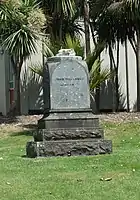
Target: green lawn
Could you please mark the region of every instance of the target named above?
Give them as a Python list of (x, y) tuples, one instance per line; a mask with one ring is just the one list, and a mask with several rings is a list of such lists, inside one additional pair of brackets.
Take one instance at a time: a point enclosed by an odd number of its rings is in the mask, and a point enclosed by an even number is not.
[[(0, 200), (140, 200), (140, 122), (133, 123), (118, 124), (108, 123), (103, 123), (107, 139), (113, 140), (113, 153), (109, 155), (94, 156), (86, 157), (74, 157), (38, 159), (28, 159), (24, 157), (25, 153), (25, 148), (26, 142), (32, 138), (32, 137), (25, 133), (13, 134), (15, 133), (4, 135), (1, 128), (0, 145)], [(101, 178), (105, 179), (110, 178), (113, 180), (107, 181), (100, 181)]]

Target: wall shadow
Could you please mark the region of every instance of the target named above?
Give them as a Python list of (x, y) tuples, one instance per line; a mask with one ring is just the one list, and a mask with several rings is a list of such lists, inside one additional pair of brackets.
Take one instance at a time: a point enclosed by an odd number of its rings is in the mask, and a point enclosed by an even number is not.
[(137, 100), (136, 100), (133, 105), (132, 110), (134, 112), (138, 112), (137, 109)]
[(43, 109), (43, 90), (42, 77), (41, 77), (37, 74), (36, 74), (29, 69), (28, 70), (28, 71), (26, 70), (22, 72), (21, 83), (21, 101), (22, 113), (25, 114), (36, 114), (35, 110), (36, 111), (38, 111), (38, 114), (41, 114)]
[[(111, 109), (112, 111), (113, 107), (113, 104), (116, 104), (116, 100), (115, 96), (113, 99), (113, 86), (111, 80), (108, 80), (101, 85), (100, 96), (100, 105), (101, 105), (103, 106), (99, 108), (103, 110), (104, 109), (108, 110), (106, 109)], [(119, 92), (118, 96), (119, 94), (119, 111), (127, 109), (125, 108), (126, 104), (126, 99), (125, 95), (121, 92), (121, 86), (119, 83), (119, 89), (118, 87)]]
[[(100, 89), (100, 110), (98, 111), (103, 112), (113, 112), (113, 104), (116, 104), (116, 101), (114, 97), (113, 99), (113, 88), (111, 80), (109, 80), (105, 81), (105, 82), (101, 84)], [(118, 111), (125, 111), (126, 109), (126, 99), (125, 95), (121, 92), (121, 87), (119, 84), (119, 107)], [(91, 102), (91, 106), (93, 113), (97, 114), (96, 113), (96, 110), (95, 95), (96, 94), (92, 93)]]

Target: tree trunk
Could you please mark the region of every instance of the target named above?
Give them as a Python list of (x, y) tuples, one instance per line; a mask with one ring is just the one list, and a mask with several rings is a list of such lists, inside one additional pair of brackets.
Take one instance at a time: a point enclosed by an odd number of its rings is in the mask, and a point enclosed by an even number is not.
[[(114, 77), (113, 75), (111, 80), (112, 90), (112, 111), (115, 112), (116, 108), (115, 95), (115, 86), (114, 81)], [(110, 65), (110, 71), (113, 72), (113, 56), (112, 58), (113, 54), (112, 56), (112, 49), (110, 44), (109, 47), (109, 51)]]
[(20, 76), (21, 68), (23, 63), (23, 59), (20, 59), (22, 60), (16, 63), (16, 67), (15, 82), (16, 96), (16, 115), (19, 115), (17, 116), (21, 115), (21, 106), (20, 91), (20, 85), (21, 87), (20, 82), (21, 84), (20, 80)]
[(59, 34), (59, 39), (62, 44), (63, 37), (62, 39), (63, 24), (62, 21), (62, 17), (61, 16), (60, 21)]
[(16, 75), (15, 85), (16, 91), (16, 115), (19, 115), (17, 116), (21, 115), (21, 106), (20, 101), (21, 103), (20, 96), (20, 79), (18, 75)]
[(130, 110), (129, 103), (129, 81), (128, 68), (128, 53), (127, 44), (127, 40), (125, 40), (125, 55), (126, 69), (126, 84), (127, 98), (127, 112), (131, 111)]
[(42, 59), (43, 69), (45, 65), (45, 59), (44, 52), (45, 54), (44, 45), (44, 39), (42, 39)]
[(119, 47), (119, 41), (117, 41), (117, 63), (115, 67), (114, 65), (115, 71), (115, 89), (116, 93), (115, 91), (116, 95), (115, 93), (116, 97), (116, 109), (114, 110), (119, 111), (119, 102), (120, 104), (119, 99), (120, 101), (119, 96), (119, 82), (118, 75), (119, 61), (119, 57), (120, 47), (119, 49), (120, 45)]
[(90, 37), (89, 22), (89, 4), (87, 0), (85, 0), (84, 3), (84, 22), (85, 32), (85, 36), (86, 50), (86, 56), (87, 58), (88, 54), (90, 54)]
[(94, 33), (94, 29), (92, 23), (90, 21), (90, 27), (93, 41), (95, 48), (97, 44)]
[(118, 112), (119, 110), (119, 84), (118, 73), (118, 69), (116, 66), (115, 71), (115, 94), (116, 98), (115, 103), (116, 101), (115, 105), (116, 103), (115, 107), (115, 111)]
[(97, 89), (96, 87), (95, 97), (96, 111), (96, 113), (99, 113), (100, 111), (100, 85)]
[[(99, 113), (100, 111), (100, 83), (96, 89), (95, 93), (95, 97), (96, 109), (96, 113)], [(98, 74), (100, 74), (101, 69), (99, 68)], [(100, 57), (99, 55), (99, 59), (100, 61)]]

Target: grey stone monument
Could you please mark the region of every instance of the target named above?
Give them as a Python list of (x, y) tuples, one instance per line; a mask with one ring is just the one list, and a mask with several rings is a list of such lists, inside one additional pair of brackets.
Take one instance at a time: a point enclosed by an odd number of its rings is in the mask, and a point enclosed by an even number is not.
[(104, 134), (102, 130), (99, 125), (99, 119), (94, 116), (90, 107), (89, 75), (87, 65), (85, 61), (83, 61), (81, 57), (75, 56), (75, 52), (70, 49), (62, 49), (56, 56), (49, 58), (44, 69), (44, 76), (43, 80), (44, 86), (44, 115), (42, 119), (38, 121), (38, 129), (33, 133), (34, 141), (27, 142), (26, 151), (28, 157), (37, 157), (60, 156), (89, 155), (103, 154), (112, 152), (112, 142), (109, 140), (104, 140)]

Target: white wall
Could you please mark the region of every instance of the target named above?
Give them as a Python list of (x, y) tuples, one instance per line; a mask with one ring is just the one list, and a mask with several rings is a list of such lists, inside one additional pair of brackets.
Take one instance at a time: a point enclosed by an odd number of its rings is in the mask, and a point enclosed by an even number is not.
[(1, 112), (4, 116), (5, 115), (9, 112), (10, 108), (10, 93), (9, 89), (10, 89), (9, 77), (10, 71), (9, 73), (10, 61), (8, 54), (6, 52), (5, 53), (1, 47), (0, 49), (0, 114)]
[[(129, 100), (130, 110), (134, 110), (134, 104), (135, 106), (137, 96), (136, 91), (137, 84), (136, 75), (136, 63), (135, 56), (133, 50), (131, 46), (128, 41), (128, 64), (129, 72), (128, 70), (129, 82)], [(126, 107), (126, 100), (127, 95), (126, 86), (126, 69), (125, 64), (126, 66), (125, 57), (125, 50), (124, 46), (120, 45), (120, 52), (119, 75), (119, 81), (121, 89), (121, 93), (122, 93), (125, 99), (125, 109)], [(107, 67), (110, 67), (110, 64), (108, 52), (105, 52), (105, 50), (102, 54), (102, 58), (104, 61), (103, 60), (103, 65)], [(102, 98), (101, 101), (101, 105), (102, 109), (104, 107), (103, 104), (104, 104)], [(116, 62), (116, 52), (114, 49), (115, 60)]]
[[(129, 76), (129, 100), (130, 110), (135, 110), (135, 106), (137, 97), (136, 91), (137, 83), (136, 77), (137, 79), (136, 72), (136, 61), (135, 57), (134, 52), (129, 42), (128, 43), (128, 62), (129, 72), (128, 70)], [(123, 45), (120, 45), (120, 51), (119, 76), (119, 81), (121, 89), (121, 94), (122, 92), (124, 99), (125, 97), (125, 102), (124, 104), (126, 109), (126, 99), (127, 95), (126, 88), (126, 77), (125, 58), (125, 49)], [(110, 86), (108, 93), (109, 91), (109, 95), (104, 95), (104, 92), (102, 91), (101, 90), (100, 106), (101, 109), (111, 109), (112, 107), (112, 95), (111, 88)], [(110, 64), (108, 50), (105, 50), (101, 55), (101, 59), (103, 59), (102, 67), (105, 67), (110, 68)], [(84, 33), (81, 32), (82, 36), (81, 37), (81, 42), (85, 47), (85, 38)], [(90, 31), (90, 36), (91, 48), (93, 51), (94, 47), (91, 33)], [(116, 51), (114, 50), (115, 62), (116, 60)], [(80, 25), (83, 26), (83, 22), (79, 22)]]
[[(42, 109), (42, 93), (40, 93), (40, 91), (42, 92), (42, 78), (37, 75), (34, 76), (29, 67), (32, 64), (38, 63), (42, 63), (42, 56), (41, 45), (38, 45), (38, 52), (25, 62), (24, 63), (22, 67), (21, 76), (21, 110), (22, 114), (28, 114), (28, 110), (33, 109), (37, 110)], [(4, 116), (5, 115), (9, 112), (10, 108), (10, 90), (9, 92), (10, 86), (9, 82), (10, 80), (10, 74), (14, 73), (10, 71), (10, 66), (12, 70), (13, 69), (10, 62), (10, 58), (6, 52), (1, 51), (1, 47), (0, 49), (0, 114), (1, 112)], [(16, 93), (15, 95), (15, 100), (16, 98)]]
[(31, 71), (29, 67), (34, 65), (35, 64), (42, 64), (42, 48), (41, 44), (38, 44), (38, 51), (37, 53), (32, 55), (24, 64), (22, 68), (21, 77), (21, 110), (22, 114), (28, 114), (28, 111), (31, 110), (38, 110), (43, 109), (42, 102), (43, 101), (42, 94), (43, 94), (42, 87), (42, 78), (36, 74)]

